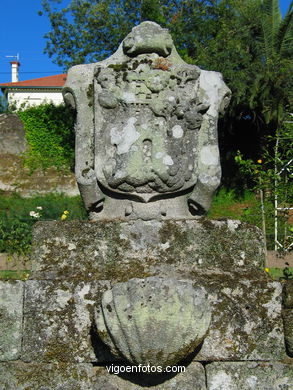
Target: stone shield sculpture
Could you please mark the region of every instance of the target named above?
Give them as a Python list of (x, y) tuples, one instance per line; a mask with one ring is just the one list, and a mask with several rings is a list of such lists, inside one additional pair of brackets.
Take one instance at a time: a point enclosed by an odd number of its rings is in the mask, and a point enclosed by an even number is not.
[(219, 112), (223, 112), (230, 99), (230, 91), (224, 83), (219, 73), (203, 71), (196, 66), (185, 63), (177, 53), (170, 35), (167, 30), (152, 22), (144, 22), (133, 29), (113, 55), (107, 59), (96, 64), (78, 65), (69, 70), (66, 84), (63, 91), (65, 101), (76, 109), (77, 114), (76, 129), (76, 177), (83, 200), (92, 220), (114, 218), (141, 219), (176, 218), (192, 218), (195, 214), (205, 213), (210, 205), (212, 194), (219, 184), (221, 173), (217, 137), (217, 123)]
[(124, 283), (118, 283), (110, 290), (105, 292), (102, 298), (102, 302), (95, 315), (98, 334), (116, 356), (125, 359), (133, 364), (139, 364), (165, 367), (177, 363), (193, 351), (201, 342), (206, 334), (210, 323), (211, 313), (205, 290), (200, 287), (194, 288), (190, 281), (152, 277), (144, 279), (132, 279)]

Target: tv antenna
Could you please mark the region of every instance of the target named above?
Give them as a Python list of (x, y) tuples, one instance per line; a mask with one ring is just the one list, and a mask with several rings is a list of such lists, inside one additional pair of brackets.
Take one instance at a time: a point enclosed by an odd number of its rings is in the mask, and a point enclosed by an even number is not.
[(19, 61), (19, 53), (16, 54), (18, 55), (7, 55), (4, 57), (9, 58), (15, 58), (18, 63)]

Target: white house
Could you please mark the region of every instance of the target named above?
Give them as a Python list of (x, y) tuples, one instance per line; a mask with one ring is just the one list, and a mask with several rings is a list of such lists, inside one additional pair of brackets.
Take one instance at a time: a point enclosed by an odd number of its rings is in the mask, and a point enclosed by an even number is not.
[(17, 61), (11, 61), (12, 71), (12, 82), (0, 84), (0, 88), (6, 98), (9, 105), (15, 105), (17, 109), (23, 107), (34, 105), (39, 105), (45, 102), (51, 102), (56, 105), (63, 103), (62, 90), (66, 80), (66, 74), (61, 74), (39, 78), (22, 81), (18, 81), (18, 68), (21, 64)]

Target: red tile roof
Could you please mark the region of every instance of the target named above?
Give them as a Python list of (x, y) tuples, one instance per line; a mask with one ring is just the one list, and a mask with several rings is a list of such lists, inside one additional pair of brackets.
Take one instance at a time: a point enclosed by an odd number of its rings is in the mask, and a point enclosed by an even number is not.
[(53, 87), (63, 87), (65, 83), (67, 74), (60, 74), (56, 75), (50, 76), (45, 77), (28, 80), (16, 82), (12, 82), (0, 84), (0, 87)]

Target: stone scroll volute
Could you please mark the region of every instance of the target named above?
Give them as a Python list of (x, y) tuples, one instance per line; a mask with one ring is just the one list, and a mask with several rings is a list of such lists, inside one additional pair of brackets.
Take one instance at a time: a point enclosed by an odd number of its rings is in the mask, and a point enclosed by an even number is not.
[(230, 91), (224, 83), (219, 73), (204, 71), (196, 66), (185, 63), (179, 56), (175, 48), (171, 37), (167, 30), (152, 22), (145, 22), (134, 28), (123, 41), (115, 54), (103, 61), (95, 64), (79, 65), (70, 69), (64, 91), (65, 101), (76, 109), (77, 114), (76, 131), (76, 177), (83, 200), (92, 220), (115, 218), (138, 219), (189, 218), (207, 211), (210, 205), (212, 194), (219, 185), (221, 173), (217, 136), (217, 123), (219, 112), (223, 112), (230, 99)]

